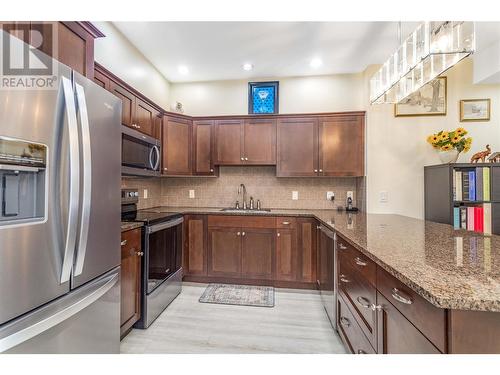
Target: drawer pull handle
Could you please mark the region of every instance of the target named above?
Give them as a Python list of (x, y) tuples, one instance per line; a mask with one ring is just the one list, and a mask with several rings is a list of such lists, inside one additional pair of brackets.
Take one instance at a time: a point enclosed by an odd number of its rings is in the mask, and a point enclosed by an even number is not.
[(122, 241), (121, 242), (121, 246), (125, 246), (126, 245), (128, 241), (126, 239)]
[(397, 288), (393, 288), (392, 291), (392, 297), (399, 302), (410, 305), (411, 304), (413, 303), (412, 298), (408, 296), (405, 296), (403, 292), (402, 292)]
[(288, 221), (283, 221), (282, 224), (284, 225), (288, 225), (291, 223)]
[(356, 298), (356, 300), (359, 305), (367, 309), (372, 309), (373, 304), (370, 304), (370, 301), (364, 297), (360, 296)]
[(347, 245), (346, 247), (343, 243), (339, 243), (339, 248), (342, 250), (346, 250), (347, 249)]
[(349, 327), (351, 324), (349, 320), (345, 317), (341, 316), (340, 319), (340, 323), (344, 326)]
[(341, 274), (339, 277), (339, 280), (344, 283), (349, 283), (350, 281), (351, 280), (347, 279), (345, 275)]
[(360, 266), (367, 266), (367, 263), (360, 258), (358, 257), (357, 257), (354, 259), (356, 264)]
[(358, 349), (357, 353), (360, 354), (367, 354), (367, 352), (361, 349)]

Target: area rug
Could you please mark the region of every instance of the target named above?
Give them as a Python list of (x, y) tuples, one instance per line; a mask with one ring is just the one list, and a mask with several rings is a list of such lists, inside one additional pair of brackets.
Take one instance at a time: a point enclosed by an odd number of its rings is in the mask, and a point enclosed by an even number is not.
[(274, 307), (274, 288), (265, 286), (251, 286), (227, 284), (209, 284), (198, 302), (205, 303), (252, 306), (259, 307)]

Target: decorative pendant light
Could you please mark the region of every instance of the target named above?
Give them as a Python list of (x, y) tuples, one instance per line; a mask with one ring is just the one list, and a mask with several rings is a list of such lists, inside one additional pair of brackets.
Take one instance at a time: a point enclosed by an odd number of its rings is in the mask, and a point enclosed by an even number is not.
[(397, 103), (420, 88), (475, 51), (475, 41), (474, 22), (458, 21), (422, 22), (399, 47), (375, 74), (370, 81), (370, 104)]

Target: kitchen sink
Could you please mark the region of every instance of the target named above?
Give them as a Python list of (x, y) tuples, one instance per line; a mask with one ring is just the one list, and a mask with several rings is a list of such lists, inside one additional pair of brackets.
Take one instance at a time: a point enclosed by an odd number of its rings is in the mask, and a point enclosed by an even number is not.
[(237, 209), (233, 207), (228, 207), (230, 208), (224, 208), (219, 211), (226, 212), (235, 213), (239, 213), (246, 214), (244, 213), (251, 214), (259, 214), (259, 213), (263, 214), (271, 212), (271, 209), (262, 209), (258, 210), (254, 209)]

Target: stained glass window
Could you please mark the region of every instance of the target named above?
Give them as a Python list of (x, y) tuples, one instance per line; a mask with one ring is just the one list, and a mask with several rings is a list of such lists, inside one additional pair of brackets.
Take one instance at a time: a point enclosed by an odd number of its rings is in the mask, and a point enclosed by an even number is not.
[(254, 82), (249, 84), (249, 113), (256, 114), (269, 114), (278, 113), (278, 82)]

